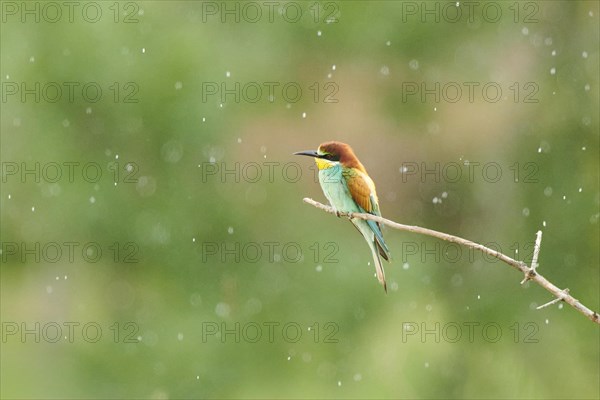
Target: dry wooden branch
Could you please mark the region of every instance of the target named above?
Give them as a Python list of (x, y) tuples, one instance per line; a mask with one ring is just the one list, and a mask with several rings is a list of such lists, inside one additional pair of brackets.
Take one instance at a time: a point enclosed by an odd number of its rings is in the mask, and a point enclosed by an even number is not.
[[(465, 246), (471, 248), (479, 250), (496, 258), (513, 267), (525, 275), (522, 284), (529, 280), (536, 283), (554, 295), (556, 299), (536, 308), (540, 309), (562, 301), (568, 304), (584, 315), (592, 321), (600, 325), (600, 315), (582, 304), (569, 293), (569, 289), (562, 290), (548, 280), (543, 276), (537, 272), (537, 262), (539, 255), (541, 244), (542, 232), (538, 230), (531, 267), (522, 261), (518, 261), (506, 255), (477, 243), (455, 236), (429, 229), (416, 226), (405, 225), (371, 214), (338, 212), (339, 216), (345, 216), (349, 218), (355, 218), (375, 221), (395, 229), (426, 235)], [(312, 205), (329, 213), (336, 214), (332, 207), (320, 203), (309, 198), (304, 198), (303, 201), (308, 204)]]

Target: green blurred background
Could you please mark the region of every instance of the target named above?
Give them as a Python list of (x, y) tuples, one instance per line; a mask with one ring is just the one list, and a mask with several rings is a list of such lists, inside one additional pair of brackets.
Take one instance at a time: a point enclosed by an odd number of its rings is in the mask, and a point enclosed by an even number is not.
[[(599, 310), (599, 4), (595, 1), (490, 2), (459, 4), (452, 2), (196, 2), (192, 1), (74, 2), (72, 15), (63, 3), (2, 1), (1, 37), (1, 242), (1, 396), (5, 398), (599, 398), (599, 327), (565, 304), (534, 310), (553, 297), (535, 284), (520, 285), (521, 275), (506, 265), (431, 238), (385, 229), (394, 260), (386, 266), (389, 294), (377, 284), (368, 247), (348, 222), (301, 203), (304, 196), (324, 202), (311, 160), (290, 155), (331, 139), (350, 143), (376, 183), (384, 216), (402, 223), (420, 225), (491, 245), (516, 258), (530, 261), (536, 230), (544, 230), (539, 271), (594, 310)], [(20, 174), (39, 165), (39, 173)]]

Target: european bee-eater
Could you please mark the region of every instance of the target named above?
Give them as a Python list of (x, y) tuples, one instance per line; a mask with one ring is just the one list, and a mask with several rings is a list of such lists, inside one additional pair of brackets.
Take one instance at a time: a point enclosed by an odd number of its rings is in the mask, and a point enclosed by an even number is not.
[[(362, 164), (355, 155), (351, 147), (344, 143), (332, 141), (321, 144), (317, 151), (301, 151), (293, 154), (314, 157), (319, 171), (318, 174), (321, 187), (330, 204), (336, 212), (369, 213), (374, 215), (381, 216), (375, 186)], [(379, 255), (389, 262), (390, 252), (384, 241), (379, 224), (375, 221), (352, 218), (350, 220), (366, 240), (371, 250), (376, 270), (377, 278), (387, 292), (384, 270)]]

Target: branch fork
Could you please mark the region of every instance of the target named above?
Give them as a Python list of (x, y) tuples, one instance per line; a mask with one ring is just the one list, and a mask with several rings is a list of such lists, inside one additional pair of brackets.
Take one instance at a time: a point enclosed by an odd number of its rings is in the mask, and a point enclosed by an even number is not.
[(542, 235), (542, 231), (540, 229), (537, 233), (533, 256), (531, 266), (526, 270), (524, 279), (521, 282), (521, 286), (528, 281), (533, 279), (536, 275), (536, 270), (538, 266), (538, 260), (541, 244)]

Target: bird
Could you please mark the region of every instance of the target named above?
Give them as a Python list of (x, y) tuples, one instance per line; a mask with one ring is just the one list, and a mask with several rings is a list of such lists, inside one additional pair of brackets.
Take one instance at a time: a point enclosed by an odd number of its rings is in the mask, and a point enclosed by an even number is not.
[[(350, 145), (336, 141), (329, 141), (319, 145), (317, 150), (300, 151), (292, 154), (314, 157), (318, 170), (319, 183), (325, 196), (338, 216), (340, 212), (351, 213), (367, 213), (381, 217), (378, 199), (374, 182), (369, 176), (364, 166), (358, 159)], [(355, 218), (350, 218), (350, 222), (355, 226), (367, 242), (372, 253), (377, 277), (387, 294), (387, 287), (383, 265), (379, 256), (389, 262), (392, 256), (383, 238), (380, 224), (374, 221)]]

